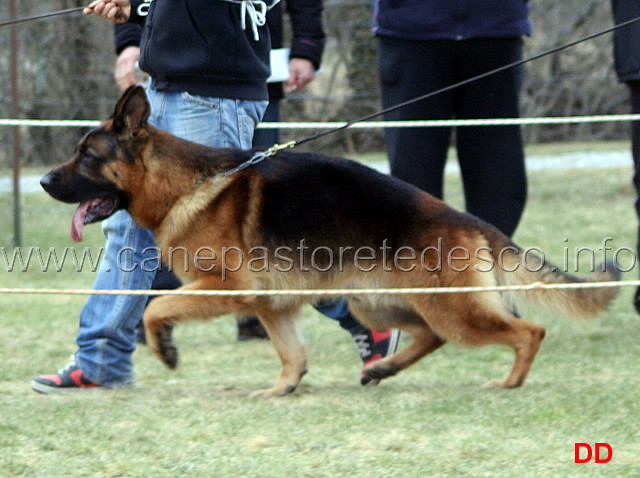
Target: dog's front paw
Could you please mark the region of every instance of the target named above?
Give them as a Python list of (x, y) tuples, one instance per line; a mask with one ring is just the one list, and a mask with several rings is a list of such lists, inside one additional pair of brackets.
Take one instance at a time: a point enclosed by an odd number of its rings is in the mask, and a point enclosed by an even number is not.
[(495, 379), (497, 380), (492, 380), (483, 385), (482, 388), (488, 389), (491, 388), (501, 388), (506, 389), (511, 388), (515, 388), (519, 387), (522, 383), (511, 383), (506, 380), (499, 380)]
[(364, 373), (363, 373), (360, 380), (361, 385), (364, 386), (372, 387), (378, 385), (380, 381), (379, 379), (374, 379), (368, 376)]
[(250, 398), (266, 398), (279, 397), (287, 395), (293, 393), (296, 389), (298, 385), (289, 385), (284, 387), (273, 387), (268, 389), (264, 389), (255, 391), (250, 394)]
[(399, 370), (396, 366), (388, 365), (381, 361), (378, 361), (364, 368), (361, 380), (361, 385), (377, 385), (382, 379), (396, 375)]

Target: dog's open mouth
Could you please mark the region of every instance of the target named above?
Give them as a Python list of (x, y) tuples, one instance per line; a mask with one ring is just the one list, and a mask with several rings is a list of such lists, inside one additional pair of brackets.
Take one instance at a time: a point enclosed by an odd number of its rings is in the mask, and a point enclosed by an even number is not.
[(88, 200), (81, 203), (76, 210), (73, 216), (71, 227), (71, 237), (74, 241), (78, 242), (82, 241), (82, 232), (84, 225), (96, 222), (106, 218), (115, 212), (119, 205), (119, 199), (115, 196), (105, 196)]

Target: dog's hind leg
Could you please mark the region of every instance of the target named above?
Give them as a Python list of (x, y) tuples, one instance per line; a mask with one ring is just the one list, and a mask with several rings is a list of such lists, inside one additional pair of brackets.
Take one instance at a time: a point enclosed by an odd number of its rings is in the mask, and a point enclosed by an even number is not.
[[(523, 384), (528, 374), (545, 334), (545, 329), (541, 326), (515, 317), (496, 305), (500, 297), (489, 297), (491, 293), (483, 293), (483, 295), (459, 294), (454, 297), (441, 295), (437, 301), (427, 301), (423, 299), (416, 299), (418, 309), (423, 310), (425, 319), (438, 334), (446, 339), (459, 344), (472, 347), (494, 344), (511, 347), (515, 353), (515, 360), (507, 379), (490, 381), (486, 386), (508, 388), (518, 387)], [(441, 313), (435, 314), (436, 309)]]
[(524, 382), (529, 372), (545, 334), (545, 329), (539, 325), (513, 317), (509, 322), (510, 327), (494, 335), (487, 343), (493, 343), (505, 345), (513, 348), (515, 355), (515, 360), (511, 370), (506, 379), (502, 380), (493, 380), (484, 385), (484, 387), (492, 387), (513, 388), (521, 386)]
[(253, 392), (251, 397), (269, 397), (286, 395), (293, 392), (297, 387), (302, 377), (307, 371), (307, 356), (305, 347), (301, 339), (297, 326), (297, 320), (298, 310), (276, 311), (266, 308), (260, 308), (258, 312), (258, 316), (268, 333), (269, 337), (277, 352), (282, 363), (282, 370), (274, 386), (270, 388)]
[[(249, 297), (215, 296), (166, 295), (157, 298), (150, 302), (144, 313), (143, 318), (148, 347), (166, 366), (172, 369), (176, 368), (178, 361), (178, 351), (172, 339), (169, 326), (186, 320), (197, 319), (207, 319), (242, 309), (255, 298)], [(229, 288), (224, 283), (212, 285), (211, 283), (202, 281), (195, 281), (176, 290), (200, 290)]]

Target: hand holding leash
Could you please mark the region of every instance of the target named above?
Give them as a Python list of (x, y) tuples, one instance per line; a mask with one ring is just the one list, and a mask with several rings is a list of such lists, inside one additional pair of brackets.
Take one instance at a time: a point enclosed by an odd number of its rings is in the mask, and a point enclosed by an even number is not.
[(95, 15), (109, 20), (115, 23), (125, 23), (129, 19), (131, 12), (131, 5), (129, 0), (95, 0), (82, 11), (86, 15), (96, 14)]

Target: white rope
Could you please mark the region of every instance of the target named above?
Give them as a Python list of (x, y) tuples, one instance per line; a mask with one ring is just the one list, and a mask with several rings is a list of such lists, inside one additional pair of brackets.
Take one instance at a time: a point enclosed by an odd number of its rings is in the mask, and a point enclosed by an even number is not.
[(294, 289), (272, 290), (130, 290), (54, 289), (14, 288), (0, 288), (0, 294), (16, 294), (25, 295), (29, 294), (44, 295), (130, 295), (134, 296), (161, 295), (188, 296), (336, 296), (363, 295), (397, 295), (430, 294), (471, 293), (564, 289), (615, 288), (629, 286), (640, 286), (640, 280), (631, 280), (629, 281), (586, 282), (570, 283), (553, 283), (549, 284), (540, 282), (522, 285), (512, 285), (477, 287), (472, 286), (458, 287), (393, 288), (365, 289)]
[(101, 121), (95, 120), (42, 120), (20, 119), (0, 119), (0, 126), (17, 126), (40, 127), (95, 127), (99, 125)]
[[(557, 117), (507, 118), (453, 120), (424, 120), (402, 121), (368, 121), (352, 125), (349, 129), (367, 129), (397, 127), (409, 128), (414, 127), (452, 127), (481, 126), (518, 125), (591, 123), (602, 122), (620, 122), (640, 120), (640, 114), (622, 114), (618, 115), (604, 115)], [(48, 120), (14, 119), (6, 118), (0, 120), (0, 126), (56, 127), (95, 127), (100, 124), (100, 120)], [(257, 128), (310, 129), (331, 128), (343, 126), (348, 122), (264, 122), (259, 124)]]

